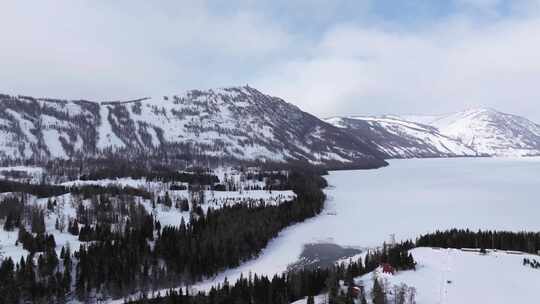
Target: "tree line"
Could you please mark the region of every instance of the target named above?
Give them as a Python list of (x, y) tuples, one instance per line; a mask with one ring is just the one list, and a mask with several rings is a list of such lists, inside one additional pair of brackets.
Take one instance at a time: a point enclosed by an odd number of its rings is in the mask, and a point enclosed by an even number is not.
[(483, 230), (473, 231), (466, 229), (450, 229), (452, 230), (438, 231), (420, 236), (415, 243), (419, 247), (431, 247), (454, 248), (471, 248), (490, 249), (507, 250), (527, 252), (536, 254), (540, 248), (540, 232), (520, 232)]
[(24, 193), (33, 195), (39, 198), (44, 198), (58, 196), (70, 193), (82, 195), (86, 198), (102, 194), (139, 196), (147, 199), (151, 199), (153, 198), (152, 194), (144, 190), (127, 186), (123, 187), (112, 185), (103, 186), (95, 185), (72, 186), (70, 187), (58, 185), (38, 184), (23, 183), (14, 181), (0, 180), (0, 193)]
[[(213, 287), (206, 293), (201, 292), (194, 294), (189, 294), (189, 288), (168, 291), (166, 295), (148, 298), (148, 294), (142, 294), (139, 299), (129, 303), (134, 304), (224, 304), (228, 303), (263, 304), (287, 304), (306, 297), (308, 304), (314, 304), (314, 296), (327, 292), (327, 304), (342, 304), (367, 303), (367, 299), (377, 304), (384, 304), (388, 303), (386, 295), (390, 292), (378, 280), (374, 280), (373, 293), (369, 294), (364, 290), (364, 286), (355, 284), (354, 278), (364, 275), (373, 271), (383, 263), (391, 262), (396, 269), (414, 269), (415, 265), (414, 259), (408, 261), (392, 258), (398, 256), (409, 256), (408, 251), (413, 245), (410, 241), (391, 247), (386, 246), (381, 249), (368, 252), (364, 260), (360, 258), (326, 268), (308, 269), (300, 269), (269, 277), (250, 273), (247, 277), (242, 275), (234, 284), (229, 283), (226, 278), (224, 283)], [(402, 301), (395, 302), (401, 304), (405, 303), (405, 297)]]

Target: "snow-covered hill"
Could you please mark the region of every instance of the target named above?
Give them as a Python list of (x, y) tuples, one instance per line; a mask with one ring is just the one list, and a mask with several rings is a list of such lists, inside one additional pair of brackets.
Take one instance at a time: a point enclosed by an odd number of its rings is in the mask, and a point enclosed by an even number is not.
[(540, 126), (523, 117), (504, 113), (488, 108), (479, 108), (446, 115), (428, 116), (418, 116), (405, 117), (403, 118), (431, 125), (439, 129), (442, 134), (456, 139), (469, 146), (480, 154), (494, 156), (535, 156), (540, 155)]
[[(510, 303), (537, 303), (538, 299), (534, 291), (540, 284), (540, 270), (523, 264), (523, 258), (539, 261), (539, 256), (516, 252), (495, 251), (489, 250), (486, 255), (475, 252), (469, 252), (456, 249), (438, 249), (421, 247), (410, 250), (417, 264), (417, 270), (402, 271), (393, 275), (382, 272), (381, 268), (354, 280), (356, 284), (364, 287), (367, 303), (373, 303), (370, 295), (375, 277), (388, 290), (387, 299), (389, 303), (404, 303), (431, 304), (435, 303), (458, 304), (481, 303), (501, 304)], [(328, 299), (327, 294), (321, 294), (315, 297), (315, 304), (327, 303)], [(406, 290), (404, 302), (400, 302), (395, 296), (397, 289)], [(308, 299), (304, 298), (291, 304), (306, 304)], [(411, 293), (414, 293), (414, 301), (410, 301)]]
[(540, 126), (523, 117), (499, 112), (493, 109), (479, 108), (446, 115), (409, 115), (399, 116), (389, 115), (377, 117), (364, 116), (338, 117), (326, 119), (327, 122), (346, 130), (367, 144), (375, 146), (385, 158), (440, 157), (473, 156), (535, 156), (540, 155)]
[(538, 303), (538, 298), (534, 291), (540, 286), (540, 269), (535, 269), (523, 264), (523, 259), (540, 260), (538, 256), (524, 254), (508, 253), (504, 251), (490, 251), (485, 255), (475, 252), (467, 252), (457, 249), (415, 248), (411, 252), (418, 264), (416, 271), (409, 271), (399, 272), (395, 275), (384, 274), (377, 270), (356, 280), (357, 284), (365, 285), (368, 295), (373, 283), (373, 276), (377, 277), (391, 288), (403, 284), (416, 289), (416, 303), (420, 304), (443, 303), (451, 304), (482, 303)]
[[(54, 236), (57, 254), (59, 255), (63, 247), (69, 245), (72, 250), (79, 250), (81, 245), (87, 243), (65, 229), (72, 220), (79, 219), (81, 215), (76, 213), (82, 205), (86, 208), (93, 209), (95, 203), (105, 197), (112, 203), (111, 212), (118, 212), (117, 204), (127, 203), (142, 206), (144, 210), (163, 226), (179, 226), (182, 222), (189, 223), (194, 213), (193, 192), (187, 190), (188, 183), (185, 190), (171, 190), (172, 183), (144, 179), (120, 178), (122, 179), (86, 180), (76, 180), (62, 183), (62, 186), (94, 186), (107, 187), (111, 186), (121, 188), (130, 187), (142, 190), (152, 194), (155, 199), (144, 198), (140, 196), (122, 195), (108, 195), (89, 197), (79, 194), (69, 193), (56, 196), (40, 198), (33, 195), (19, 192), (0, 192), (0, 205), (4, 200), (13, 199), (23, 201), (28, 215), (34, 207), (43, 211), (45, 232)], [(267, 182), (266, 177), (261, 180), (250, 178), (247, 173), (240, 172), (232, 168), (219, 168), (211, 173), (219, 176), (220, 182), (234, 185), (234, 190), (226, 191), (204, 190), (202, 202), (196, 203), (206, 215), (210, 208), (215, 211), (226, 206), (263, 204), (267, 206), (276, 206), (295, 199), (297, 195), (291, 190), (267, 190), (263, 188)], [(0, 263), (4, 257), (9, 257), (18, 262), (21, 257), (27, 257), (30, 252), (24, 248), (22, 243), (18, 242), (20, 227), (15, 227), (11, 230), (5, 230), (6, 218), (0, 218)], [(24, 171), (34, 173), (44, 173), (44, 168), (26, 167), (0, 167), (0, 172)], [(169, 197), (174, 204), (170, 205), (156, 203), (158, 197), (163, 202), (165, 197)], [(189, 210), (182, 210), (176, 203), (185, 199)], [(123, 222), (119, 221), (111, 224), (116, 228), (121, 227)], [(27, 231), (31, 231), (31, 223), (23, 225)], [(54, 201), (54, 206), (49, 209), (48, 202)], [(248, 174), (252, 174), (259, 171), (252, 171)], [(96, 219), (96, 223), (103, 224)]]
[(92, 156), (101, 155), (105, 152), (153, 155), (177, 154), (246, 160), (269, 160), (273, 161), (306, 160), (315, 164), (346, 165), (352, 167), (374, 167), (384, 165), (383, 161), (374, 156), (370, 148), (362, 142), (279, 98), (266, 95), (250, 87), (235, 87), (206, 91), (193, 90), (181, 95), (146, 98), (123, 102), (92, 102), (81, 100), (68, 100), (36, 99), (32, 97), (0, 95), (0, 159), (34, 159), (69, 158), (77, 155)]
[(326, 119), (327, 122), (344, 129), (364, 142), (377, 148), (384, 158), (413, 158), (469, 156), (475, 156), (476, 152), (472, 149), (458, 141), (442, 134), (434, 127), (409, 121), (392, 116), (373, 117), (365, 116), (355, 116), (351, 117), (337, 117)]

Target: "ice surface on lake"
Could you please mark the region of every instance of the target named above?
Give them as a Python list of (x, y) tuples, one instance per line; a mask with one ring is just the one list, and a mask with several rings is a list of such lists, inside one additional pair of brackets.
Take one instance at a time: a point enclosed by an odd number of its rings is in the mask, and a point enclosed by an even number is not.
[(263, 252), (260, 257), (198, 286), (202, 289), (222, 281), (227, 276), (229, 281), (233, 281), (243, 273), (273, 274), (281, 272), (301, 254), (303, 244), (320, 241), (330, 241), (342, 245), (365, 247), (378, 246), (389, 239), (390, 234), (395, 234), (397, 239), (414, 238), (420, 234), (440, 229), (453, 228), (521, 230), (540, 231), (538, 216), (540, 212), (540, 158), (456, 158), (452, 159), (430, 159), (392, 160), (389, 167), (376, 170), (344, 171), (331, 172), (327, 179), (331, 187), (325, 191), (329, 197), (326, 208), (320, 216), (285, 229)]
[(330, 198), (327, 209), (336, 211), (336, 216), (319, 219), (322, 225), (332, 229), (323, 229), (317, 234), (321, 237), (332, 238), (339, 244), (356, 244), (364, 246), (375, 246), (388, 239), (390, 234), (395, 233), (398, 239), (414, 238), (419, 234), (439, 229), (454, 228), (520, 230), (531, 230), (540, 231), (540, 222), (534, 214), (540, 214), (540, 158), (506, 159), (482, 158), (480, 159), (441, 159), (399, 160), (391, 161), (389, 167), (371, 171), (352, 171), (332, 172), (328, 178), (329, 184), (335, 187), (327, 192)]

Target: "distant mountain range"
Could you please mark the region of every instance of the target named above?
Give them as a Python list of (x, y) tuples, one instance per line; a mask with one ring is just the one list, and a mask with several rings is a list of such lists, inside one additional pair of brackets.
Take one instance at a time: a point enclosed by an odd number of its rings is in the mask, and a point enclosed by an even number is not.
[(335, 117), (326, 119), (327, 122), (341, 128), (379, 151), (383, 158), (406, 158), (474, 156), (540, 156), (540, 126), (522, 117), (504, 113), (489, 108), (480, 108), (444, 115), (414, 115), (402, 116), (388, 115), (376, 117), (365, 116)]
[(376, 148), (381, 158), (416, 158), (467, 156), (475, 156), (476, 152), (471, 148), (457, 140), (441, 134), (437, 128), (431, 126), (409, 121), (396, 117), (389, 116), (375, 117), (363, 117), (356, 116), (352, 117), (337, 117), (326, 119), (327, 122), (341, 128), (353, 136), (358, 138), (367, 144)]
[(376, 151), (362, 141), (279, 98), (266, 95), (250, 87), (234, 87), (207, 91), (193, 90), (180, 95), (164, 96), (119, 102), (94, 102), (78, 100), (37, 99), (33, 97), (0, 95), (0, 160), (13, 159), (27, 159), (37, 161), (83, 157), (105, 157), (110, 154), (125, 155), (138, 155), (163, 158), (179, 155), (188, 159), (200, 159), (211, 158), (250, 161), (272, 161), (276, 162), (303, 161), (332, 168), (372, 168), (386, 165)]
[(540, 155), (540, 126), (524, 118), (487, 109), (475, 109), (447, 115), (429, 116), (363, 116), (335, 117), (322, 120), (279, 98), (270, 96), (250, 87), (233, 87), (213, 90), (192, 90), (183, 94), (125, 101), (94, 102), (83, 100), (67, 100), (36, 98), (21, 96), (0, 95), (0, 160), (26, 160), (40, 162), (52, 159), (95, 158), (106, 157), (111, 154), (160, 158), (183, 157), (187, 159), (203, 159), (207, 158), (246, 161), (263, 161), (282, 162), (301, 161), (333, 168), (374, 168), (386, 165), (385, 159), (392, 158), (478, 156), (525, 156)]

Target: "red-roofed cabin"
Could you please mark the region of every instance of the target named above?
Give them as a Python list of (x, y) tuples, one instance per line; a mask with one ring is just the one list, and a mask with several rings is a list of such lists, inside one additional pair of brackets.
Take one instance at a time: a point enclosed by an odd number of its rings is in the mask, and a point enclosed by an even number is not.
[(382, 269), (383, 273), (394, 274), (395, 272), (395, 268), (388, 263), (383, 263), (382, 265)]

